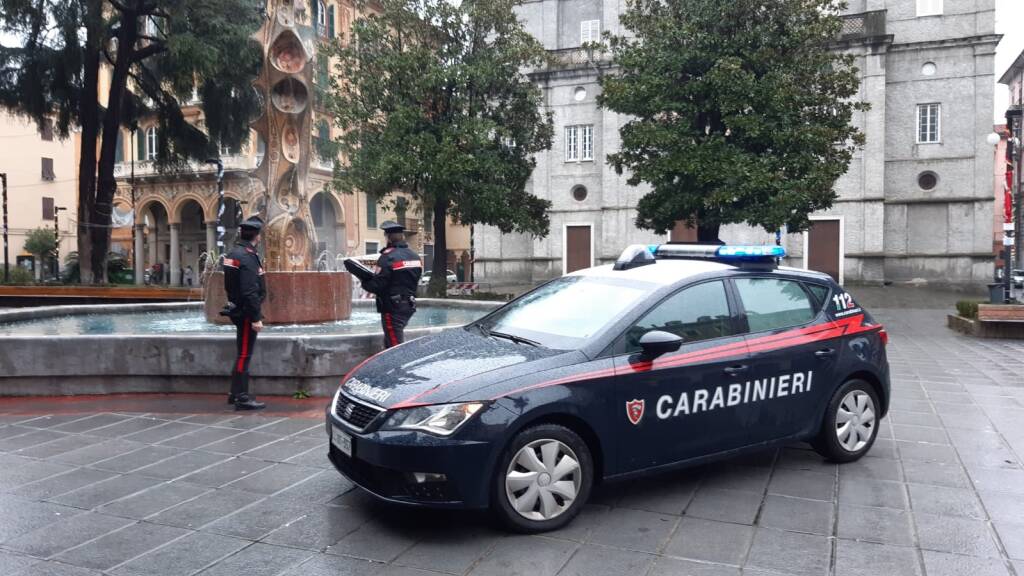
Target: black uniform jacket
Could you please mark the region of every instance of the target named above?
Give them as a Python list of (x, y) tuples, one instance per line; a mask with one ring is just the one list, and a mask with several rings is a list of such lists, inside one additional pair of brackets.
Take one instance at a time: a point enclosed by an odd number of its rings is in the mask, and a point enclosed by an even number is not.
[(258, 254), (255, 248), (247, 242), (240, 241), (228, 252), (223, 261), (225, 288), (229, 301), (236, 306), (231, 317), (242, 319), (246, 318), (253, 322), (262, 321), (261, 306), (266, 296), (266, 291), (263, 268)]
[(422, 272), (422, 265), (418, 254), (409, 248), (407, 243), (399, 243), (383, 249), (377, 263), (378, 270), (372, 278), (362, 283), (363, 289), (376, 295), (380, 311), (388, 311), (391, 304), (395, 300), (407, 299), (415, 295)]

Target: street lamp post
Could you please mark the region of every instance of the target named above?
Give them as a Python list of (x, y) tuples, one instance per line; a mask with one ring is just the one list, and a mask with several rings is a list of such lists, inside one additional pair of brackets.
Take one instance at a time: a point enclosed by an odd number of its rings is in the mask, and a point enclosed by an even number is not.
[(2, 207), (3, 239), (4, 261), (4, 281), (9, 283), (9, 260), (8, 237), (8, 216), (7, 193), (7, 173), (0, 173), (0, 183), (2, 183)]
[[(131, 248), (132, 252), (132, 263), (133, 267), (136, 271), (140, 269), (136, 264), (136, 259), (140, 257), (136, 250), (136, 237), (137, 233), (136, 228), (137, 221), (136, 206), (136, 187), (134, 170), (134, 166), (136, 151), (136, 140), (137, 124), (133, 124), (131, 131), (131, 146), (130, 163), (131, 167), (130, 178), (130, 188), (131, 200), (132, 220), (131, 224), (132, 236)], [(139, 283), (138, 278), (135, 283)]]
[(59, 228), (59, 212), (68, 209), (65, 207), (54, 206), (54, 221), (55, 243), (55, 262), (54, 267), (55, 273), (55, 277), (59, 282), (60, 276), (60, 252), (59, 243), (60, 239)]
[(224, 168), (222, 160), (219, 158), (207, 159), (206, 163), (216, 165), (216, 176), (218, 199), (217, 222), (217, 235), (216, 242), (218, 259), (224, 255), (224, 243), (225, 229), (223, 221), (223, 216), (225, 209), (225, 203), (223, 183)]

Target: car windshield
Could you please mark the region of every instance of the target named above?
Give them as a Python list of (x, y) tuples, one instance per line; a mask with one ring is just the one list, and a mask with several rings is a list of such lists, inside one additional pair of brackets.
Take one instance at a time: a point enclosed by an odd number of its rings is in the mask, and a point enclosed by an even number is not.
[(539, 288), (481, 320), (477, 325), (493, 335), (529, 340), (546, 347), (565, 350), (577, 348), (630, 309), (653, 288), (645, 283), (626, 283), (620, 280), (583, 276), (567, 276), (555, 280)]

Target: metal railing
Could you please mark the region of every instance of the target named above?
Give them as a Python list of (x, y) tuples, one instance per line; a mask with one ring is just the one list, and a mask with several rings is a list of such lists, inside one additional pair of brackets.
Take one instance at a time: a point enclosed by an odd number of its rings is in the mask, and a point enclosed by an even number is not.
[(877, 37), (886, 35), (886, 10), (883, 9), (848, 15), (842, 17), (842, 26), (839, 40), (852, 40), (856, 39)]
[[(248, 155), (235, 155), (222, 157), (225, 170), (251, 170), (257, 167), (257, 157)], [(136, 160), (134, 163), (135, 177), (142, 177), (160, 174), (155, 162), (151, 160)], [(174, 171), (170, 173), (216, 173), (216, 167), (210, 164), (192, 161), (183, 169)], [(126, 177), (131, 173), (131, 160), (123, 162), (116, 163), (114, 169), (114, 176), (120, 178)]]

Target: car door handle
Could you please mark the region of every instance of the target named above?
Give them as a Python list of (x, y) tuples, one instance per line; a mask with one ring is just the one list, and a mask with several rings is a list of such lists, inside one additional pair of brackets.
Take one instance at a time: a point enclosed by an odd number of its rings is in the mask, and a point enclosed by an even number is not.
[(730, 375), (734, 375), (742, 373), (748, 370), (750, 366), (744, 365), (737, 365), (733, 366), (727, 367), (723, 370), (725, 374)]
[(815, 355), (819, 358), (825, 358), (835, 356), (836, 350), (832, 348), (822, 348), (824, 349), (816, 350)]

